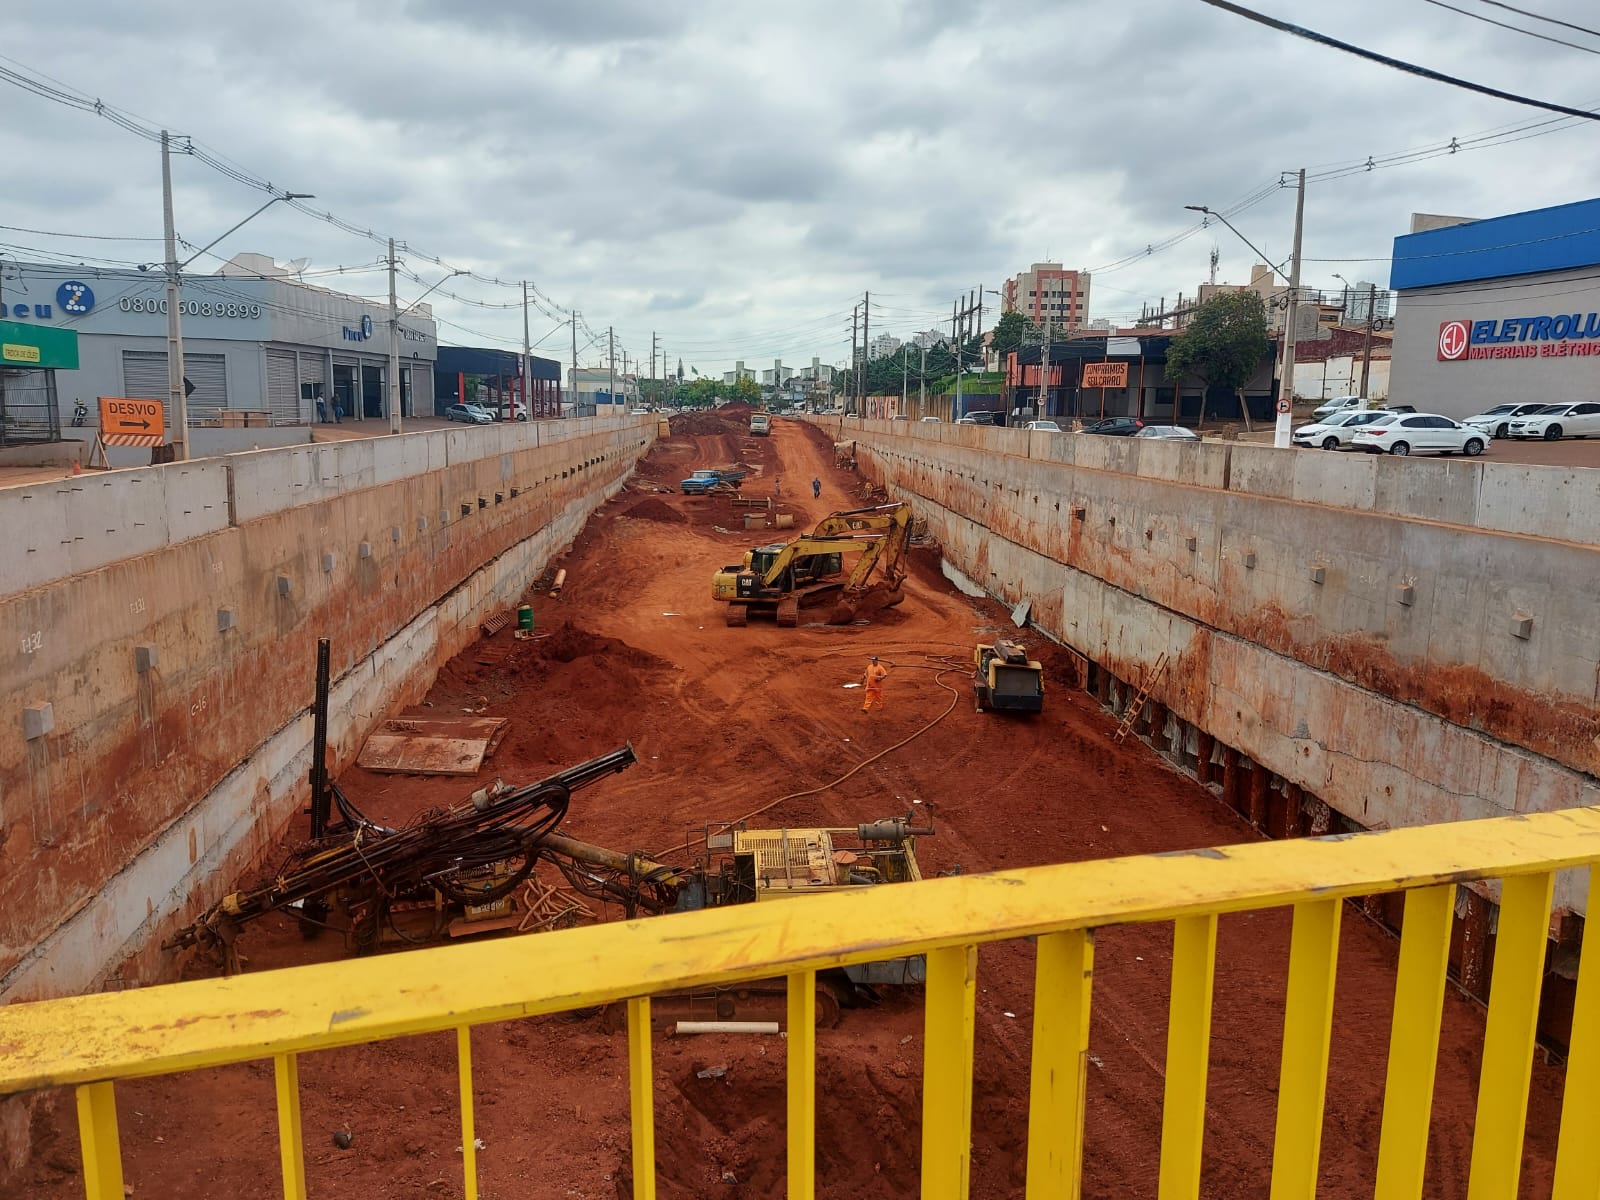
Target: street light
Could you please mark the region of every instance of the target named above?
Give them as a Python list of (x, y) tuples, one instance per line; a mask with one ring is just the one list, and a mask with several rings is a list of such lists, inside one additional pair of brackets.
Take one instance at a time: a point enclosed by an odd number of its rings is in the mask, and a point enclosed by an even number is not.
[[(465, 268), (452, 270), (428, 288), (414, 301), (403, 310), (399, 309), (397, 304), (395, 282), (396, 261), (393, 252), (393, 243), (391, 239), (389, 262), (390, 286), (389, 347), (389, 390), (390, 432), (398, 435), (401, 431), (401, 397), (399, 373), (399, 317), (415, 310), (427, 296), (452, 278), (469, 273)], [(413, 393), (415, 380), (413, 374)]]
[(183, 270), (203, 254), (277, 202), (315, 198), (310, 194), (286, 192), (274, 195), (263, 205), (182, 262), (178, 261), (172, 194), (169, 134), (164, 130), (161, 135), (162, 157), (165, 257), (165, 290), (168, 325), (168, 408), (174, 419), (172, 455), (174, 461), (187, 461), (189, 454), (187, 393), (185, 388), (180, 303), (180, 277)]
[(1261, 260), (1268, 265), (1276, 273), (1280, 267), (1271, 265), (1270, 257), (1251, 242), (1220, 213), (1202, 205), (1184, 205), (1185, 210), (1200, 212), (1208, 217), (1214, 217), (1228, 228), (1256, 253)]
[[(1303, 168), (1297, 172), (1297, 194), (1294, 231), (1291, 254), (1287, 261), (1290, 265), (1279, 377), (1279, 391), (1274, 436), (1274, 447), (1287, 448), (1291, 443), (1291, 418), (1296, 357), (1297, 307), (1300, 277), (1305, 191), (1305, 172)], [(1187, 210), (1200, 212), (1207, 216), (1215, 216), (1270, 265), (1270, 260), (1224, 217), (1207, 206), (1185, 205)]]

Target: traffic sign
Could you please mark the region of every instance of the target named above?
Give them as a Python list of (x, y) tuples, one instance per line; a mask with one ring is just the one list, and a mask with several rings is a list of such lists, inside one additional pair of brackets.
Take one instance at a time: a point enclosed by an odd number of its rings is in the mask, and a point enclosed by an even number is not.
[(164, 405), (161, 401), (135, 398), (98, 397), (100, 438), (108, 446), (157, 446), (165, 441)]
[(1284, 398), (1280, 398), (1276, 403), (1276, 411), (1280, 414), (1288, 414), (1291, 410), (1290, 400)]

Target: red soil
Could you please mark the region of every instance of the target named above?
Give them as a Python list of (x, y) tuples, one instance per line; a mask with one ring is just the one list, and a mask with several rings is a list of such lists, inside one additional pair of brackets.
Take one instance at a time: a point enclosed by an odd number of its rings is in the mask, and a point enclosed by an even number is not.
[[(561, 563), (569, 572), (562, 596), (532, 595), (542, 641), (509, 642), (509, 631), (462, 654), (442, 673), (427, 702), (445, 713), (484, 706), (513, 725), (481, 777), (522, 784), (631, 740), (640, 764), (574, 798), (567, 831), (617, 849), (664, 850), (707, 821), (737, 818), (773, 797), (815, 786), (923, 726), (958, 701), (936, 729), (827, 792), (778, 806), (761, 819), (773, 825), (845, 824), (903, 813), (917, 800), (936, 807), (939, 833), (917, 845), (924, 872), (975, 871), (1248, 841), (1257, 836), (1208, 792), (1138, 743), (1112, 744), (1113, 721), (1086, 695), (1069, 689), (1066, 659), (1034, 634), (1024, 639), (1050, 669), (1046, 713), (1034, 721), (975, 714), (965, 672), (938, 673), (929, 654), (967, 662), (973, 643), (1011, 628), (1002, 609), (950, 589), (927, 551), (917, 554), (904, 605), (870, 626), (728, 629), (708, 592), (711, 571), (750, 545), (786, 535), (732, 531), (740, 519), (728, 501), (630, 489), (599, 512)], [(518, 1021), (473, 1032), (483, 1197), (616, 1197), (630, 1170), (626, 1041), (589, 1016)], [(461, 1196), (453, 1042), (443, 1035), (302, 1056), (301, 1085), (311, 1195)], [(661, 1196), (773, 1196), (783, 1191), (784, 1043), (776, 1038), (656, 1038), (655, 1101)], [(1172, 933), (1166, 926), (1102, 930), (1096, 942), (1084, 1195), (1117, 1199), (1156, 1195)], [(817, 1036), (819, 1194), (830, 1197), (907, 1197), (918, 1192), (921, 996), (902, 991)], [(1224, 917), (1219, 934), (1204, 1187), (1208, 1196), (1268, 1195), (1289, 930), (1287, 911)], [(280, 1196), (271, 1063), (262, 1063), (118, 1086), (127, 1179), (136, 1197)], [(1319, 1195), (1369, 1197), (1374, 1176), (1397, 943), (1345, 908)], [(1034, 953), (1028, 943), (1002, 943), (980, 951), (972, 1167), (974, 1196), (1021, 1196), (1025, 1164)], [(763, 467), (746, 492), (781, 474), (797, 527), (861, 502), (862, 481), (833, 467), (831, 447), (817, 431), (780, 420), (771, 439), (744, 438), (744, 414), (695, 416), (650, 454), (639, 479), (668, 486), (694, 467), (747, 459)], [(1449, 992), (1434, 1111), (1429, 1196), (1464, 1196), (1483, 1022), (1479, 1008)], [(375, 775), (348, 768), (340, 784), (373, 818), (392, 822), (465, 795), (481, 782)], [(43, 1123), (30, 1195), (50, 1200), (82, 1194), (70, 1107)], [(1548, 1191), (1559, 1105), (1559, 1072), (1535, 1067), (1524, 1194)], [(337, 938), (303, 941), (285, 919), (268, 918), (241, 939), (250, 970), (342, 956)], [(852, 682), (871, 652), (893, 663), (885, 712), (863, 716)], [(347, 1127), (354, 1142), (339, 1150), (330, 1135)]]

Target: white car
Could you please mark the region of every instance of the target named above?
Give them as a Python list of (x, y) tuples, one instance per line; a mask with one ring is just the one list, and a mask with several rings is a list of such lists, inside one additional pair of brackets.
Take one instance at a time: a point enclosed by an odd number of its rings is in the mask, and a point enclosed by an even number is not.
[(941, 423), (941, 418), (934, 416), (925, 416), (920, 419), (920, 423)]
[(1512, 420), (1509, 424), (1509, 436), (1516, 439), (1539, 438), (1556, 441), (1565, 436), (1581, 438), (1600, 435), (1600, 403), (1590, 402), (1546, 404), (1532, 414)]
[(1379, 410), (1360, 410), (1333, 413), (1321, 421), (1300, 427), (1292, 432), (1291, 440), (1294, 445), (1305, 447), (1319, 447), (1326, 450), (1336, 450), (1349, 447), (1356, 430), (1387, 414)]
[(1062, 431), (1058, 423), (1052, 420), (1034, 420), (1026, 423), (1024, 428), (1031, 431), (1037, 431), (1058, 433)]
[(1511, 421), (1517, 418), (1529, 416), (1545, 406), (1540, 403), (1508, 403), (1495, 406), (1484, 412), (1465, 418), (1462, 423), (1489, 433), (1496, 438), (1504, 438), (1509, 436), (1509, 426)]
[(1368, 402), (1358, 395), (1336, 397), (1327, 401), (1312, 411), (1313, 421), (1319, 421), (1328, 416), (1349, 409), (1358, 409), (1366, 407)]
[(1437, 414), (1417, 413), (1403, 414), (1383, 413), (1375, 420), (1357, 428), (1352, 437), (1352, 446), (1375, 453), (1388, 453), (1401, 456), (1417, 453), (1435, 452), (1443, 454), (1461, 453), (1468, 456), (1476, 456), (1484, 450), (1490, 439), (1490, 434)]

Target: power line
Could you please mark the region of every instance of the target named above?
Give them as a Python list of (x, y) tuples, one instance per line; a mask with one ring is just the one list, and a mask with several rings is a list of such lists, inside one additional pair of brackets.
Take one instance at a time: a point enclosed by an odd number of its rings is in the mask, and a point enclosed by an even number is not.
[(1452, 11), (1464, 16), (1548, 42), (1590, 53), (1600, 55), (1600, 49), (1583, 45), (1496, 20), (1487, 16), (1454, 6), (1441, 0), (1424, 0), (1424, 2)]
[(1480, 2), (1527, 17), (1595, 36), (1600, 37), (1600, 30), (1579, 25), (1500, 2), (1500, 0), (1480, 0)]
[(1591, 120), (1600, 120), (1600, 112), (1593, 112), (1540, 100), (1490, 87), (1387, 56), (1254, 11), (1227, 0), (1201, 0), (1201, 2), (1278, 31), (1357, 56), (1400, 71), (1506, 101)]

